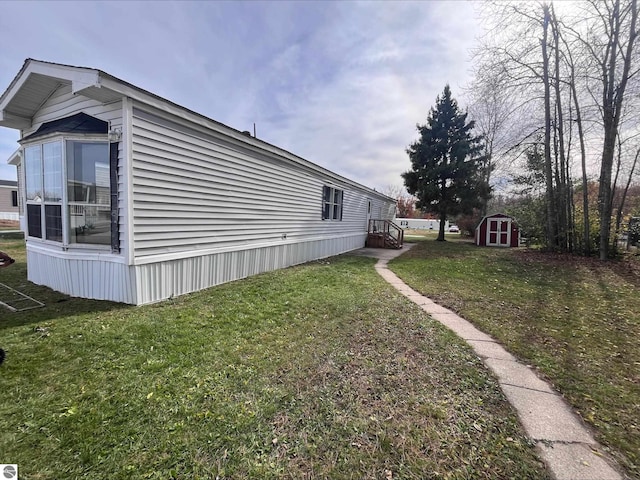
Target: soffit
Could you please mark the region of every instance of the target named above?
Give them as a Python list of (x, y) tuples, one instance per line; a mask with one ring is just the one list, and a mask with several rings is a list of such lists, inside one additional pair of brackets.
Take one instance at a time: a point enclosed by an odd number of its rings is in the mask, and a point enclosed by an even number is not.
[(23, 67), (0, 98), (0, 126), (18, 129), (31, 128), (32, 119), (45, 102), (59, 87), (70, 85), (74, 94), (79, 94), (96, 100), (102, 103), (109, 103), (121, 99), (121, 94), (108, 89), (101, 88), (99, 70), (82, 67), (76, 67), (27, 59)]

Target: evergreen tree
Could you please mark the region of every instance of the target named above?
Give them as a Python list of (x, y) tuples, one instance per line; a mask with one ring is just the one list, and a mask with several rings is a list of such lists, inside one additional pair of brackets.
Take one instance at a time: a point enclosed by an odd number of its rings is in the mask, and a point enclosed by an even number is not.
[(437, 98), (436, 105), (429, 113), (426, 125), (416, 125), (421, 137), (407, 149), (413, 168), (402, 175), (407, 191), (418, 199), (416, 207), (439, 216), (440, 228), (437, 240), (444, 241), (444, 227), (447, 217), (472, 212), (473, 208), (481, 207), (482, 201), (490, 198), (490, 187), (483, 179), (482, 172), (484, 144), (481, 137), (472, 135), (473, 121), (467, 122), (467, 114), (459, 111), (456, 100), (452, 98), (450, 89), (447, 84), (442, 95)]

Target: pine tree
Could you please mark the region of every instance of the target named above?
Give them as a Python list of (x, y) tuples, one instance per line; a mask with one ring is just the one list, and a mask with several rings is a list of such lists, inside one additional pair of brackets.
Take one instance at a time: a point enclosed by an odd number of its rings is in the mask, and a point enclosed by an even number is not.
[(482, 178), (482, 154), (484, 147), (481, 137), (472, 135), (473, 121), (467, 122), (467, 114), (459, 111), (456, 100), (452, 98), (450, 88), (447, 84), (442, 95), (437, 98), (436, 105), (429, 113), (426, 125), (416, 125), (421, 137), (406, 150), (411, 160), (412, 169), (402, 174), (408, 192), (418, 199), (416, 207), (439, 216), (440, 228), (437, 240), (444, 241), (444, 226), (448, 217), (467, 213), (481, 206), (482, 201), (490, 197), (490, 187)]

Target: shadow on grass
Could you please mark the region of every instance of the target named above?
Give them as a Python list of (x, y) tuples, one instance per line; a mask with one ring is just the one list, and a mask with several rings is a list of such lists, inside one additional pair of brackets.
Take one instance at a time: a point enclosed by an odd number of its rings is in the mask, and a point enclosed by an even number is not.
[[(16, 263), (8, 267), (0, 269), (0, 283), (1, 283), (46, 305), (42, 307), (14, 312), (0, 304), (0, 331), (5, 329), (41, 323), (67, 317), (71, 317), (88, 313), (96, 313), (129, 308), (133, 308), (129, 305), (106, 301), (75, 298), (53, 290), (44, 286), (37, 285), (27, 280), (27, 266), (23, 256), (18, 256)], [(0, 302), (11, 305), (14, 299), (10, 298), (10, 292), (0, 287)]]
[(45, 303), (44, 307), (22, 311), (14, 312), (0, 305), (0, 331), (7, 329), (21, 326), (36, 325), (58, 319), (82, 315), (89, 313), (98, 313), (121, 309), (132, 308), (128, 305), (115, 303), (106, 301), (90, 300), (73, 298), (68, 296), (53, 303)]

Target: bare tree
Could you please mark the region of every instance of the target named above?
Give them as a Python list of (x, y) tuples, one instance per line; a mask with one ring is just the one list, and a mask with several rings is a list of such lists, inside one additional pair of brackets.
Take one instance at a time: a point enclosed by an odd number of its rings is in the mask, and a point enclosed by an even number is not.
[[(582, 236), (583, 254), (589, 257), (591, 244), (590, 239), (590, 226), (587, 167), (586, 163), (587, 155), (585, 141), (585, 129), (583, 123), (581, 103), (577, 88), (577, 81), (576, 64), (572, 47), (561, 32), (560, 28), (557, 27), (558, 37), (563, 42), (564, 61), (568, 69), (568, 77), (566, 81), (570, 89), (570, 97), (573, 103), (573, 111), (569, 119), (576, 123), (578, 139), (580, 148), (581, 183), (582, 187), (583, 229)], [(554, 24), (564, 26), (557, 19), (554, 12)], [(572, 198), (569, 205), (573, 206)], [(570, 188), (570, 193), (574, 190)]]
[[(488, 70), (482, 71), (478, 70), (474, 81), (468, 89), (468, 93), (470, 97), (469, 114), (474, 119), (476, 132), (483, 137), (485, 148), (482, 169), (483, 179), (487, 184), (491, 184), (493, 174), (499, 166), (499, 160), (505, 160), (504, 155), (509, 146), (508, 139), (510, 134), (509, 121), (513, 117), (514, 107), (513, 102), (499, 73)], [(481, 210), (481, 217), (486, 216), (488, 202), (484, 200)]]
[(397, 200), (396, 209), (396, 216), (399, 218), (414, 218), (416, 211), (415, 206), (416, 202), (416, 198), (408, 194), (406, 190), (403, 186), (393, 185), (390, 184), (382, 189), (382, 193)]
[[(495, 2), (485, 9), (490, 13), (487, 20), (492, 39), (484, 43), (478, 60), (500, 80), (496, 82), (509, 92), (510, 98), (538, 113), (526, 116), (535, 123), (507, 151), (520, 156), (531, 145), (530, 138), (535, 139), (542, 132), (546, 213), (544, 220), (548, 247), (572, 251), (574, 247), (574, 209), (572, 177), (572, 142), (575, 122), (579, 144), (579, 163), (581, 172), (583, 223), (582, 240), (584, 252), (589, 254), (590, 234), (587, 158), (590, 150), (600, 150), (597, 167), (600, 171), (598, 194), (598, 209), (600, 221), (599, 242), (600, 259), (609, 257), (613, 203), (615, 154), (625, 106), (635, 98), (629, 92), (640, 90), (640, 82), (636, 77), (637, 0), (590, 0), (580, 6), (584, 10), (573, 17), (560, 18), (554, 8), (546, 3)], [(585, 127), (585, 122), (598, 127), (599, 131)]]
[(600, 238), (599, 251), (600, 259), (604, 260), (609, 257), (611, 222), (612, 214), (612, 174), (621, 117), (626, 96), (626, 89), (630, 76), (638, 72), (631, 70), (634, 57), (634, 47), (637, 34), (636, 28), (638, 15), (637, 0), (631, 0), (622, 5), (620, 0), (590, 0), (591, 7), (600, 23), (598, 30), (592, 29), (584, 44), (598, 64), (601, 72), (600, 80), (602, 89), (601, 94), (601, 110), (604, 138), (602, 150), (598, 199), (600, 222)]

